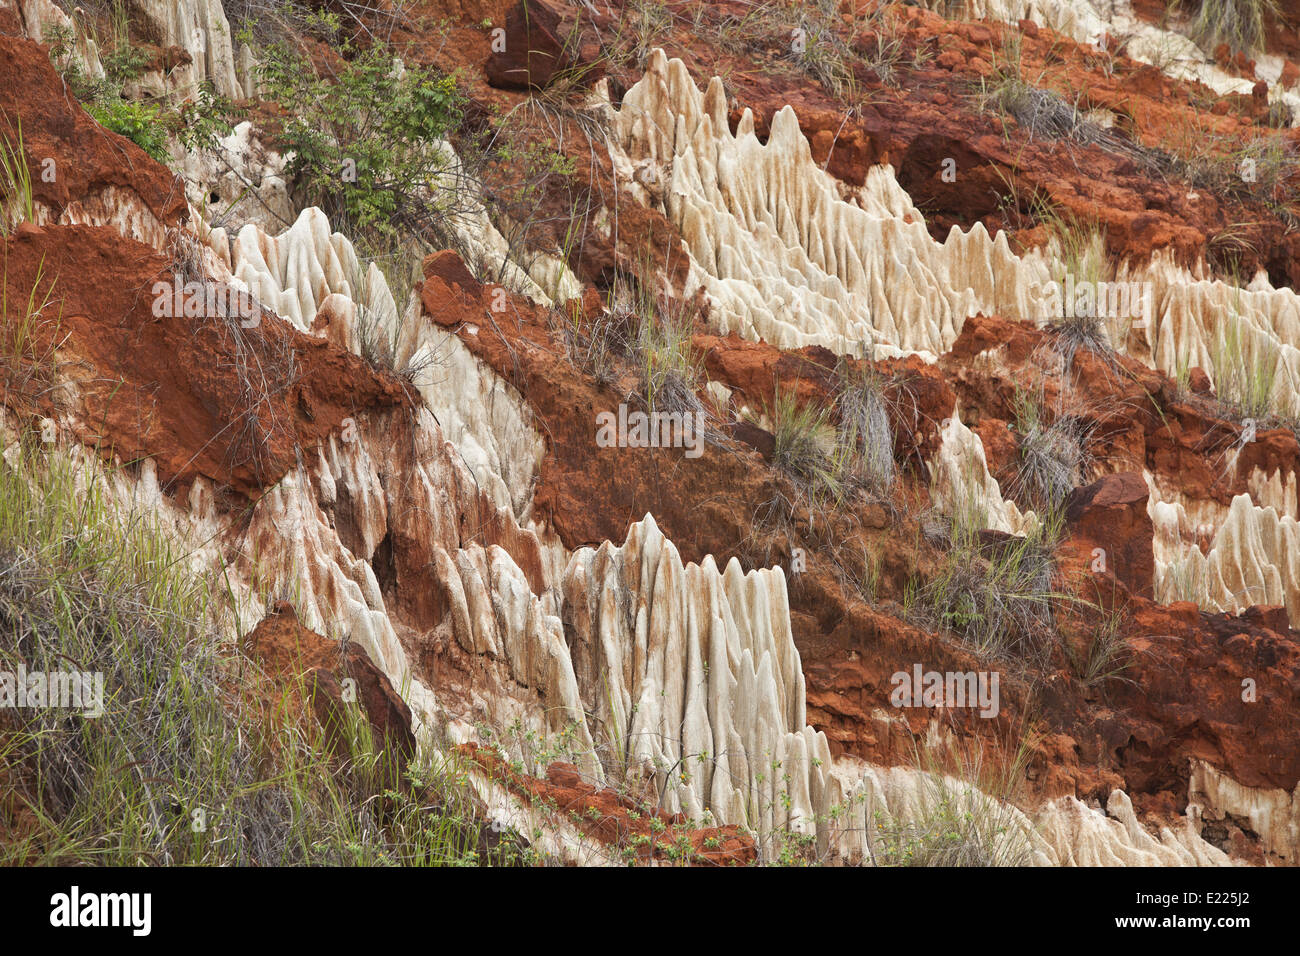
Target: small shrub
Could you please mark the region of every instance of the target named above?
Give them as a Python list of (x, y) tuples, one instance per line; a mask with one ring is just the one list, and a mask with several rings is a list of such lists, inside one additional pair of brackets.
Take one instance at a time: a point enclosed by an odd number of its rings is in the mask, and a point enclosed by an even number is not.
[[(1053, 256), (1053, 281), (1060, 285), (1063, 306), (1067, 291), (1086, 281), (1093, 285), (1114, 280), (1114, 271), (1106, 255), (1106, 229), (1096, 221), (1062, 213), (1055, 205), (1036, 196), (1032, 203), (1034, 218), (1048, 229), (1049, 237), (1048, 250)], [(1090, 351), (1113, 365), (1114, 353), (1106, 321), (1099, 315), (1103, 310), (1099, 302), (1091, 314), (1079, 314), (1072, 308), (1064, 310), (1066, 314), (1048, 317), (1048, 328), (1057, 335), (1058, 347), (1067, 370), (1072, 367), (1074, 357), (1080, 348)]]
[[(542, 252), (549, 252), (567, 264), (574, 246), (594, 209), (591, 190), (573, 186), (577, 167), (574, 158), (564, 155), (562, 148), (549, 133), (555, 118), (531, 100), (500, 118), (483, 144), (467, 138), (458, 142), (461, 160), (473, 168), (482, 184), (482, 198), (505, 242), (506, 253), (498, 262), (470, 263), (481, 279), (503, 285), (511, 283), (513, 273), (522, 268), (527, 272)], [(570, 201), (567, 213), (547, 215), (547, 198), (560, 191), (569, 193)], [(554, 243), (554, 232), (562, 222), (566, 229), (559, 243)], [(560, 281), (549, 294), (559, 293)]]
[(1051, 546), (1044, 533), (1036, 531), (1024, 536), (1015, 536), (985, 548), (978, 537), (961, 534), (951, 542), (949, 556), (937, 577), (927, 586), (928, 603), (943, 626), (955, 632), (979, 652), (999, 656), (1010, 653), (1042, 657), (1050, 650), (1045, 639), (1053, 630), (1052, 606), (1063, 597), (1053, 589), (1054, 566)]
[(107, 78), (113, 83), (119, 86), (139, 78), (150, 61), (149, 55), (142, 49), (127, 42), (121, 42), (100, 58)]
[(691, 343), (692, 327), (678, 316), (658, 313), (646, 317), (642, 325), (637, 347), (644, 397), (650, 411), (686, 412), (699, 410), (702, 406), (696, 392), (700, 375), (700, 361)]
[(1014, 655), (1041, 663), (1050, 658), (1056, 633), (1053, 609), (1070, 597), (1055, 590), (1056, 573), (1053, 552), (1063, 527), (1059, 512), (1041, 514), (1025, 535), (1008, 535), (987, 531), (988, 517), (977, 490), (972, 489), (955, 504), (946, 523), (925, 534), (928, 541), (943, 552), (939, 568), (928, 580), (909, 585), (904, 613), (922, 627), (951, 631), (980, 653), (996, 656)]
[(575, 367), (590, 374), (599, 385), (608, 386), (616, 380), (620, 363), (629, 354), (633, 317), (631, 313), (614, 311), (602, 316), (584, 317), (579, 301), (573, 300), (562, 309), (551, 309), (551, 328), (564, 346), (567, 358)]
[(130, 101), (117, 98), (109, 98), (101, 101), (93, 101), (85, 104), (86, 111), (105, 127), (133, 141), (152, 157), (165, 164), (171, 160), (167, 150), (167, 134), (161, 107), (150, 103)]
[(167, 145), (169, 132), (186, 134), (189, 122), (195, 118), (193, 112), (179, 114), (156, 102), (126, 99), (123, 87), (140, 77), (150, 62), (150, 55), (145, 49), (131, 44), (129, 34), (129, 12), (126, 0), (115, 0), (109, 13), (111, 34), (104, 46), (100, 58), (104, 71), (103, 78), (96, 79), (87, 75), (75, 52), (75, 32), (69, 27), (57, 29), (51, 34), (50, 57), (64, 81), (89, 114), (103, 126), (132, 140), (153, 158), (166, 165), (170, 160)]
[(1085, 139), (1084, 133), (1089, 126), (1075, 108), (1055, 93), (1036, 85), (1044, 79), (1041, 73), (1034, 83), (1023, 76), (1021, 37), (1015, 31), (1005, 31), (1002, 40), (1002, 53), (992, 52), (992, 68), (988, 77), (981, 77), (975, 99), (982, 110), (993, 109), (1002, 114), (1011, 116), (1030, 138), (1063, 139)]
[[(1197, 120), (1175, 130), (1171, 138), (1171, 170), (1197, 189), (1207, 189), (1228, 198), (1262, 203), (1272, 212), (1294, 225), (1297, 194), (1293, 180), (1296, 169), (1296, 150), (1284, 130), (1266, 130), (1244, 137), (1229, 138), (1206, 129)], [(1215, 238), (1220, 243), (1240, 244), (1235, 235), (1244, 224), (1238, 223), (1236, 231), (1231, 224)]]
[(658, 0), (633, 0), (627, 4), (619, 26), (620, 32), (625, 28), (630, 31), (631, 53), (638, 62), (647, 55), (651, 49), (661, 44), (664, 38), (672, 28), (674, 20), (673, 15), (667, 4)]
[[(823, 2), (807, 4), (796, 26), (802, 33), (798, 49), (792, 47), (790, 56), (803, 72), (818, 82), (827, 92), (840, 101), (851, 101), (856, 91), (856, 79), (853, 69), (856, 58), (846, 42), (839, 34), (840, 25), (834, 3)], [(792, 31), (784, 30), (788, 38)]]
[(292, 156), (287, 168), (305, 203), (322, 207), (336, 228), (356, 236), (367, 233), (393, 240), (405, 236), (432, 242), (456, 202), (457, 190), (447, 178), (454, 165), (442, 142), (460, 120), (463, 98), (453, 78), (413, 66), (400, 71), (392, 48), (379, 41), (360, 51), (343, 39), (339, 51), (346, 61), (333, 75), (319, 76), (306, 53), (282, 41), (265, 48), (259, 74), (269, 98), (281, 103), (288, 115), (280, 138)]
[[(656, 296), (644, 281), (620, 275), (610, 295), (611, 315), (601, 330), (593, 330), (592, 342), (627, 352), (634, 364), (642, 398), (650, 412), (704, 413), (704, 407), (697, 393), (703, 374), (702, 359), (692, 344), (695, 314), (691, 306), (669, 298)], [(653, 275), (653, 266), (648, 260), (641, 265), (640, 275)]]
[(934, 785), (941, 791), (936, 803), (917, 819), (905, 822), (876, 820), (875, 865), (887, 867), (986, 867), (1017, 864), (999, 861), (998, 843), (1007, 831), (1000, 818), (1011, 813), (987, 807), (988, 800), (971, 786), (954, 787), (944, 782)]
[(1077, 618), (1082, 627), (1082, 640), (1065, 645), (1067, 657), (1077, 679), (1082, 687), (1089, 688), (1103, 683), (1111, 679), (1128, 680), (1123, 674), (1132, 665), (1132, 654), (1124, 633), (1131, 617), (1123, 607), (1106, 608), (1100, 603), (1077, 606)]

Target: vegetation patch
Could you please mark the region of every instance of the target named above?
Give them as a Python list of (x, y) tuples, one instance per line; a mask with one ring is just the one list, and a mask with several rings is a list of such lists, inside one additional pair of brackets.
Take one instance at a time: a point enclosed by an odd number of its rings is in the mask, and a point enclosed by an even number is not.
[[(7, 865), (280, 864), (456, 864), (476, 861), (479, 831), (467, 807), (455, 801), (454, 774), (446, 768), (412, 767), (407, 786), (374, 799), (362, 797), (385, 753), (375, 747), (364, 715), (352, 714), (349, 751), (341, 762), (327, 751), (319, 726), (285, 717), (267, 726), (257, 700), (258, 668), (221, 635), (220, 595), (212, 591), (213, 577), (192, 573), (188, 558), (145, 515), (117, 513), (102, 493), (91, 464), (80, 464), (24, 440), (0, 464), (0, 626), (10, 638), (0, 653), (0, 670), (92, 673), (102, 680), (102, 714), (46, 706), (5, 710), (0, 728), (0, 760), (6, 784), (0, 811), (0, 862)], [(282, 705), (294, 689), (281, 687)]]
[[(332, 66), (318, 69), (299, 41), (282, 40), (265, 47), (259, 74), (268, 96), (282, 105), (287, 113), (280, 136), (285, 150), (293, 155), (286, 169), (293, 178), (302, 204), (320, 206), (335, 228), (352, 235), (434, 242), (447, 233), (445, 221), (462, 199), (464, 185), (455, 181), (456, 166), (444, 140), (462, 116), (463, 98), (453, 78), (427, 69), (399, 64), (394, 49), (380, 41), (358, 50), (344, 37), (337, 40), (340, 60)], [(320, 14), (323, 28), (337, 35), (341, 26), (335, 14)]]

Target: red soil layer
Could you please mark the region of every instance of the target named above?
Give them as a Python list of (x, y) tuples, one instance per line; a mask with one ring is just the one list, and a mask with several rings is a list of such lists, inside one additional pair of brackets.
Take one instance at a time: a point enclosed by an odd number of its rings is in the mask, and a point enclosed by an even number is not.
[(698, 866), (743, 866), (757, 861), (757, 850), (752, 837), (736, 825), (690, 829), (687, 817), (640, 805), (612, 789), (595, 787), (582, 779), (576, 767), (559, 761), (550, 765), (544, 780), (518, 773), (501, 759), (497, 752), (471, 744), (459, 745), (456, 752), (471, 761), (491, 779), (501, 784), (530, 806), (544, 806), (588, 837), (619, 852), (626, 852), (639, 862), (682, 862)]
[[(197, 476), (249, 499), (279, 480), (296, 462), (298, 449), (313, 449), (320, 440), (340, 429), (344, 419), (368, 409), (410, 406), (406, 388), (392, 376), (381, 375), (356, 356), (297, 330), (268, 312), (250, 329), (224, 319), (154, 316), (154, 282), (172, 287), (174, 264), (149, 247), (125, 238), (109, 227), (73, 226), (35, 227), (25, 223), (1, 247), (9, 292), (8, 322), (16, 322), (39, 273), (41, 291), (52, 288), (47, 324), (40, 330), (47, 343), (58, 341), (61, 372), (75, 381), (80, 412), (74, 419), (77, 439), (125, 461), (154, 457), (160, 482), (181, 497)], [(48, 415), (61, 400), (61, 394), (43, 394), (39, 404)]]
[(50, 205), (56, 218), (69, 204), (83, 200), (111, 186), (133, 192), (163, 226), (170, 226), (187, 219), (187, 208), (181, 181), (130, 140), (103, 127), (81, 108), (53, 67), (45, 47), (21, 38), (13, 9), (0, 10), (0, 113), (6, 126), (1, 130), (15, 145), (21, 119), (21, 134), (35, 202)]
[[(403, 784), (399, 773), (416, 755), (416, 742), (411, 727), (411, 711), (387, 678), (360, 648), (350, 642), (344, 650), (337, 641), (330, 640), (301, 625), (291, 604), (280, 601), (262, 621), (241, 640), (245, 650), (277, 682), (269, 691), (269, 703), (276, 705), (284, 688), (290, 688), (291, 712), (301, 712), (310, 706), (327, 736), (326, 741), (335, 757), (347, 757), (345, 712), (348, 705), (342, 682), (351, 679), (355, 702), (360, 704), (371, 725), (375, 744), (382, 746), (389, 759), (381, 765), (394, 772), (385, 784), (395, 789)], [(309, 701), (298, 700), (299, 692), (311, 697)]]

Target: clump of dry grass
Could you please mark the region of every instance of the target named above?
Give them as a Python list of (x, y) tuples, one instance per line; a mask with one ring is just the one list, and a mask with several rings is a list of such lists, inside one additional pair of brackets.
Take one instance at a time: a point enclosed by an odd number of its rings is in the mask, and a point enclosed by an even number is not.
[[(375, 779), (398, 779), (406, 768), (377, 769), (392, 758), (369, 737), (369, 723), (357, 708), (348, 712), (347, 753), (333, 756), (307, 720), (266, 726), (254, 701), (258, 669), (220, 634), (225, 618), (214, 578), (195, 574), (185, 553), (144, 514), (123, 514), (103, 496), (95, 465), (21, 440), (0, 464), (0, 627), (8, 637), (0, 653), (0, 669), (94, 674), (102, 680), (102, 715), (90, 716), (79, 710), (28, 707), (6, 711), (0, 727), (0, 761), (7, 773), (9, 838), (0, 842), (0, 863), (33, 865), (226, 865), (452, 863), (473, 859), (478, 833), (471, 814), (456, 799), (441, 771), (412, 767), (412, 787), (372, 800)], [(286, 686), (283, 703), (302, 693)]]
[(1048, 422), (1040, 398), (1022, 389), (1016, 396), (1016, 421), (1020, 459), (1017, 471), (1009, 490), (1013, 498), (1045, 514), (1057, 514), (1063, 510), (1067, 497), (1086, 473), (1092, 460), (1087, 447), (1095, 426), (1082, 417), (1059, 412)]

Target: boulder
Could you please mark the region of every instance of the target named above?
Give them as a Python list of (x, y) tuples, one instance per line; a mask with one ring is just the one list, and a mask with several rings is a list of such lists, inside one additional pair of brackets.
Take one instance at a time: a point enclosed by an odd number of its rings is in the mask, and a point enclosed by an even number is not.
[(486, 72), (489, 83), (497, 88), (523, 90), (543, 89), (549, 85), (558, 73), (579, 66), (580, 57), (565, 45), (561, 14), (550, 4), (541, 0), (521, 0), (506, 14), (503, 42), (493, 41), (493, 50), (486, 64)]
[(355, 644), (334, 642), (301, 625), (292, 604), (277, 601), (269, 614), (244, 639), (244, 649), (276, 678), (302, 679), (302, 688), (314, 713), (325, 732), (327, 744), (335, 757), (345, 757), (346, 707), (354, 700), (360, 703), (371, 726), (375, 745), (384, 749), (386, 759), (380, 762), (386, 775), (381, 786), (395, 789), (401, 783), (401, 773), (417, 752), (409, 708), (387, 678)]
[(1152, 598), (1154, 566), (1153, 541), (1153, 524), (1147, 512), (1148, 487), (1140, 474), (1131, 472), (1107, 475), (1088, 485), (1073, 491), (1066, 502), (1066, 518), (1073, 536), (1087, 540), (1105, 552), (1105, 567), (1134, 594), (1146, 598)]

